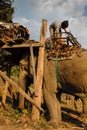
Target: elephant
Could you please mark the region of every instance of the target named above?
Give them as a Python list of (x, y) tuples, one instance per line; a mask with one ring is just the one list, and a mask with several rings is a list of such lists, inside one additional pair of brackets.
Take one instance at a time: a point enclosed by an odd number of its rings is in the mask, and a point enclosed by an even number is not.
[[(87, 59), (86, 61), (87, 55), (87, 50), (81, 48), (77, 49), (77, 50), (72, 58), (73, 59), (62, 60), (58, 61), (58, 80), (57, 82), (56, 75), (56, 64), (55, 60), (49, 59), (48, 58), (48, 52), (45, 48), (44, 63), (43, 81), (43, 96), (45, 100), (45, 102), (48, 108), (50, 115), (50, 120), (48, 123), (54, 127), (58, 127), (58, 126), (61, 122), (61, 108), (60, 97), (62, 93), (67, 93), (72, 95), (77, 96), (82, 100), (83, 106), (83, 115), (87, 115), (87, 78)], [(27, 75), (32, 75), (32, 69), (31, 60), (30, 62), (28, 57), (27, 61), (25, 57), (23, 61), (22, 59), (20, 63), (23, 64), (25, 63), (25, 65), (19, 66), (23, 68), (20, 68), (19, 83), (22, 87), (24, 86), (23, 90), (24, 89), (25, 91), (26, 84), (25, 80)], [(24, 108), (24, 103), (24, 99), (22, 100), (20, 99), (24, 98), (20, 96), (19, 106), (19, 108)], [(35, 63), (37, 62), (37, 58), (38, 54), (36, 54), (35, 59)], [(29, 74), (27, 73), (26, 72), (28, 68), (27, 69), (27, 64), (29, 68), (29, 71), (28, 69)], [(23, 74), (25, 75), (22, 76), (22, 75)], [(27, 62), (29, 61), (30, 63)], [(21, 101), (23, 101), (23, 102), (20, 102)]]
[(87, 50), (82, 48), (78, 48), (74, 55), (73, 56), (71, 60), (59, 60), (58, 63), (57, 68), (58, 66), (58, 80), (57, 82), (56, 71), (56, 64), (55, 60), (53, 60), (46, 57), (48, 57), (48, 53), (45, 49), (44, 67), (43, 87), (43, 92), (45, 101), (49, 111), (50, 115), (50, 119), (49, 124), (53, 125), (54, 126), (59, 126), (57, 125), (61, 123), (61, 110), (60, 99), (61, 93), (65, 93), (70, 94), (76, 96), (77, 96), (81, 99), (83, 106), (83, 110), (82, 114), (86, 116), (87, 114), (87, 59)]

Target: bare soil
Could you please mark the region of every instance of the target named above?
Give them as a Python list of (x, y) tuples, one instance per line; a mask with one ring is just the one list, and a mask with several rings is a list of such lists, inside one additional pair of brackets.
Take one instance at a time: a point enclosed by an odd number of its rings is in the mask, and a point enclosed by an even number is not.
[(55, 129), (47, 124), (47, 122), (43, 114), (42, 114), (39, 122), (32, 121), (30, 117), (31, 117), (31, 114), (27, 112), (26, 108), (21, 114), (17, 109), (13, 109), (11, 105), (12, 104), (7, 104), (6, 107), (3, 107), (0, 101), (0, 130), (87, 130), (83, 128), (87, 127), (86, 126), (87, 118), (84, 118), (80, 117), (80, 114), (82, 110), (81, 103), (81, 101), (78, 101), (77, 104), (77, 108), (76, 110), (73, 104), (73, 99), (72, 97), (71, 103), (67, 105), (66, 102), (65, 97), (63, 94), (62, 101), (62, 124), (58, 127), (60, 128)]

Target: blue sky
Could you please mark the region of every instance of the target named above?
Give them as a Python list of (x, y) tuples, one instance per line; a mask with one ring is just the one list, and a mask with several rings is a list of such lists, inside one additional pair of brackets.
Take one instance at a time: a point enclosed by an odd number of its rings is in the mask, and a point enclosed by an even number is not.
[(40, 32), (41, 22), (43, 18), (47, 19), (48, 21), (48, 29), (47, 36), (49, 36), (49, 25), (54, 21), (60, 21), (69, 20), (69, 26), (68, 30), (72, 32), (72, 33), (77, 39), (81, 44), (83, 48), (84, 47), (87, 48), (87, 0), (14, 0), (14, 4), (13, 5), (15, 8), (15, 12), (14, 16), (13, 21), (21, 24), (27, 27), (30, 31), (30, 39), (38, 40), (39, 41)]
[(86, 16), (87, 16), (87, 5), (84, 6), (84, 11), (83, 15)]

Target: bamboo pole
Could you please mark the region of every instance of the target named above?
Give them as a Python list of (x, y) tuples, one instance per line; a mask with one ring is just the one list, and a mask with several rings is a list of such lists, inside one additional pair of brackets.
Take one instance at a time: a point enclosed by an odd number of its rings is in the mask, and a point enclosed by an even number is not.
[[(42, 92), (42, 88), (43, 76), (43, 72), (44, 58), (44, 45), (43, 47), (39, 47), (38, 63), (37, 68), (37, 83), (38, 97), (34, 97), (34, 101), (38, 104), (39, 107), (41, 107), (41, 102)], [(40, 44), (44, 44), (45, 45), (46, 36), (47, 28), (47, 20), (43, 19), (42, 22), (42, 24), (40, 32)], [(33, 111), (32, 119), (35, 120), (39, 121), (40, 114), (40, 110), (39, 112), (37, 108), (33, 106), (32, 112)]]
[(0, 70), (0, 76), (4, 79), (10, 84), (14, 86), (19, 93), (21, 94), (34, 105), (35, 105), (36, 108), (42, 111), (45, 111), (35, 103), (31, 97), (29, 97), (29, 95), (24, 92), (19, 85), (18, 85), (7, 76), (6, 75), (5, 73)]

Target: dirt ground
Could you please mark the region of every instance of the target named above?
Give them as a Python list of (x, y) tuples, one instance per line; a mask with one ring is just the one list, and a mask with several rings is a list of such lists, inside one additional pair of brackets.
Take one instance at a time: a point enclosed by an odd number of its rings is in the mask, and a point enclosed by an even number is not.
[(27, 112), (27, 110), (26, 109), (21, 112), (23, 113), (20, 113), (17, 109), (13, 109), (11, 105), (12, 104), (7, 104), (6, 107), (3, 107), (0, 101), (0, 130), (6, 130), (4, 129), (9, 130), (87, 130), (86, 126), (83, 125), (87, 122), (87, 118), (84, 118), (80, 117), (80, 114), (82, 110), (81, 106), (81, 102), (79, 100), (77, 103), (77, 107), (76, 109), (74, 105), (73, 104), (73, 100), (71, 100), (69, 104), (67, 104), (64, 98), (65, 98), (63, 95), (62, 102), (62, 124), (58, 127), (60, 128), (55, 129), (47, 124), (47, 122), (44, 117), (45, 116), (41, 115), (40, 122), (36, 122), (31, 120), (30, 116), (31, 114)]

